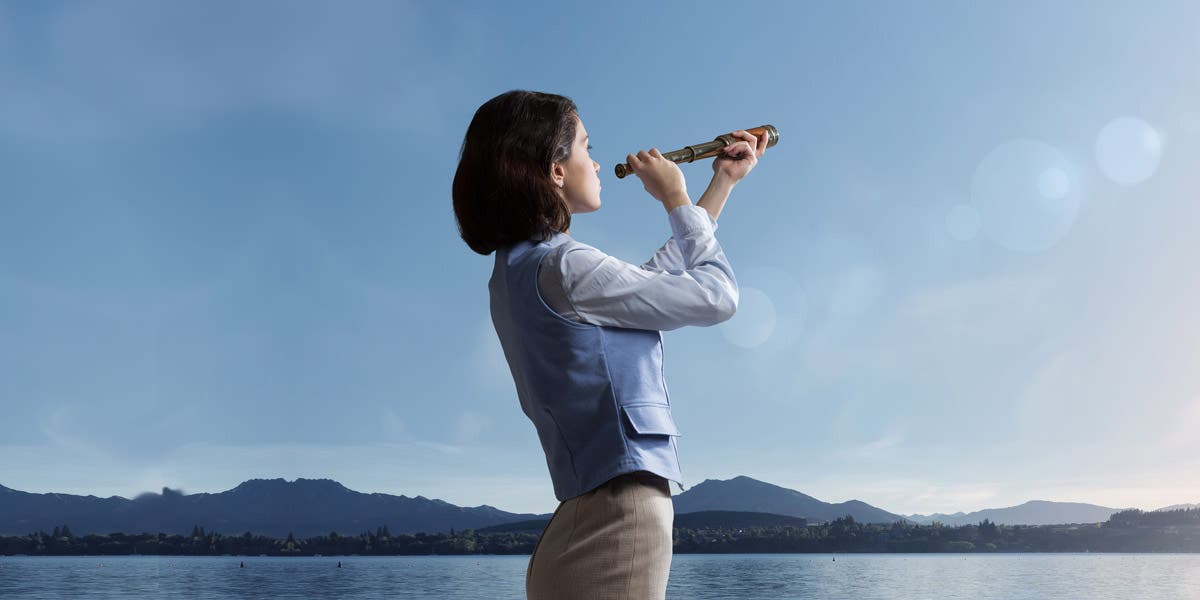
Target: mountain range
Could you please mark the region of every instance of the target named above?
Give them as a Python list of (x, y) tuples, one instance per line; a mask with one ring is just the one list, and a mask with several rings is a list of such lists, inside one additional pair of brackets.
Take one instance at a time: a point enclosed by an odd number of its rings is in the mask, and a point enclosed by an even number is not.
[(1127, 509), (1110, 508), (1086, 503), (1041, 501), (1035, 499), (1013, 507), (987, 509), (967, 513), (959, 512), (951, 514), (936, 513), (931, 515), (907, 515), (906, 518), (917, 523), (926, 525), (936, 522), (952, 526), (979, 523), (985, 519), (998, 524), (1047, 525), (1073, 523), (1094, 523), (1106, 521), (1113, 514)]
[(136, 533), (148, 532), (191, 533), (194, 524), (222, 534), (238, 535), (246, 531), (273, 537), (285, 537), (290, 533), (304, 538), (336, 532), (348, 536), (386, 525), (392, 533), (434, 532), (465, 528), (478, 528), (545, 515), (509, 513), (490, 506), (460, 507), (438, 499), (353, 491), (330, 479), (300, 479), (290, 482), (280, 479), (252, 479), (221, 493), (186, 494), (164, 487), (161, 494), (144, 493), (131, 500), (117, 496), (106, 498), (51, 493), (39, 494), (23, 492), (0, 486), (0, 535), (16, 535), (67, 524), (76, 535), (117, 532)]
[[(438, 499), (353, 491), (331, 479), (251, 479), (223, 492), (187, 494), (164, 487), (161, 493), (144, 493), (132, 499), (116, 496), (106, 498), (54, 493), (29, 493), (0, 486), (0, 535), (22, 535), (67, 524), (75, 535), (143, 532), (190, 533), (195, 525), (227, 535), (239, 535), (247, 531), (273, 537), (310, 537), (335, 532), (349, 536), (386, 526), (391, 533), (446, 532), (452, 529), (540, 531), (552, 515), (507, 512), (488, 505), (462, 507)], [(857, 500), (829, 504), (797, 491), (744, 476), (724, 480), (708, 479), (673, 497), (677, 527), (745, 527), (813, 524), (849, 515), (859, 522), (886, 523), (904, 520), (924, 524), (939, 521), (947, 525), (977, 523), (985, 519), (1004, 524), (1031, 524), (1088, 523), (1105, 521), (1116, 509), (1088, 504), (1032, 501), (1018, 506), (947, 515), (898, 515)]]
[(804, 518), (810, 521), (829, 521), (850, 515), (857, 521), (871, 523), (888, 523), (905, 520), (902, 516), (885, 511), (855, 499), (839, 503), (827, 503), (797, 491), (744, 476), (738, 476), (728, 480), (705, 480), (673, 498), (676, 514), (703, 511), (734, 511), (757, 512)]

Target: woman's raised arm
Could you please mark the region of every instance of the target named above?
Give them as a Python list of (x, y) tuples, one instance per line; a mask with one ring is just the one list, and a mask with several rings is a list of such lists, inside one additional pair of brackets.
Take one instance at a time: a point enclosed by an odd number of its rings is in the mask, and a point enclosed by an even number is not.
[[(583, 243), (570, 241), (547, 255), (548, 271), (543, 264), (544, 277), (538, 278), (547, 286), (554, 286), (555, 274), (569, 307), (580, 321), (600, 325), (667, 331), (690, 325), (710, 326), (731, 318), (736, 311), (738, 300), (738, 286), (732, 268), (714, 234), (715, 224), (705, 209), (690, 203), (671, 210), (667, 215), (674, 235), (662, 251), (661, 269), (628, 263)], [(678, 252), (679, 264), (672, 263), (671, 252)]]

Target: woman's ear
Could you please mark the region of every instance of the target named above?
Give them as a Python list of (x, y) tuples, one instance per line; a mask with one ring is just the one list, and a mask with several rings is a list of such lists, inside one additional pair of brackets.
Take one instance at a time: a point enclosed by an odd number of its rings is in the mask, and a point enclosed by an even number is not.
[(564, 186), (565, 178), (565, 169), (559, 161), (552, 164), (551, 173), (551, 178), (555, 185), (561, 188)]

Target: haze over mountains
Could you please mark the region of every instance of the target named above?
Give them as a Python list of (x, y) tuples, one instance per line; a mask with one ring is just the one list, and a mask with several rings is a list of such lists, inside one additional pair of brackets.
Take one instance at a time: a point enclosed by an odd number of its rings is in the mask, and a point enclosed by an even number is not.
[(1200, 504), (1178, 504), (1156, 509), (1156, 512), (1160, 511), (1183, 510), (1188, 510), (1193, 509), (1200, 508)]
[[(443, 532), (465, 529), (541, 529), (551, 514), (512, 513), (487, 505), (460, 507), (438, 499), (353, 491), (333, 480), (300, 478), (290, 482), (280, 479), (251, 479), (225, 492), (187, 494), (164, 487), (161, 494), (145, 493), (133, 499), (16, 491), (0, 485), (0, 535), (22, 535), (67, 524), (76, 535), (143, 532), (190, 533), (195, 525), (227, 535), (239, 535), (247, 531), (273, 537), (326, 535), (332, 531), (348, 536), (386, 526), (392, 533)], [(1118, 509), (1080, 503), (1033, 501), (1017, 506), (966, 513), (900, 516), (857, 500), (829, 504), (806, 494), (740, 475), (728, 480), (706, 480), (673, 497), (679, 528), (736, 523), (747, 526), (790, 525), (828, 521), (849, 515), (859, 522), (884, 523), (906, 520), (926, 524), (936, 520), (948, 525), (973, 524), (986, 519), (1003, 524), (1046, 524), (1103, 522)]]
[(935, 521), (948, 525), (977, 524), (985, 519), (998, 524), (1047, 525), (1069, 523), (1092, 523), (1106, 521), (1111, 515), (1124, 509), (1111, 508), (1085, 503), (1055, 502), (1034, 500), (1012, 507), (980, 510), (969, 513), (918, 515), (907, 515), (908, 519), (920, 524), (930, 524)]

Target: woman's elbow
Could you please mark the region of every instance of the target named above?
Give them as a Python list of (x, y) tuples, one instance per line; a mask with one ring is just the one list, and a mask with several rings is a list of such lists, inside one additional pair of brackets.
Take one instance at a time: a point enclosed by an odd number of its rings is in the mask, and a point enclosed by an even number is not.
[(737, 311), (738, 303), (738, 298), (737, 294), (723, 296), (720, 300), (714, 307), (714, 320), (713, 324), (724, 322), (732, 318)]

